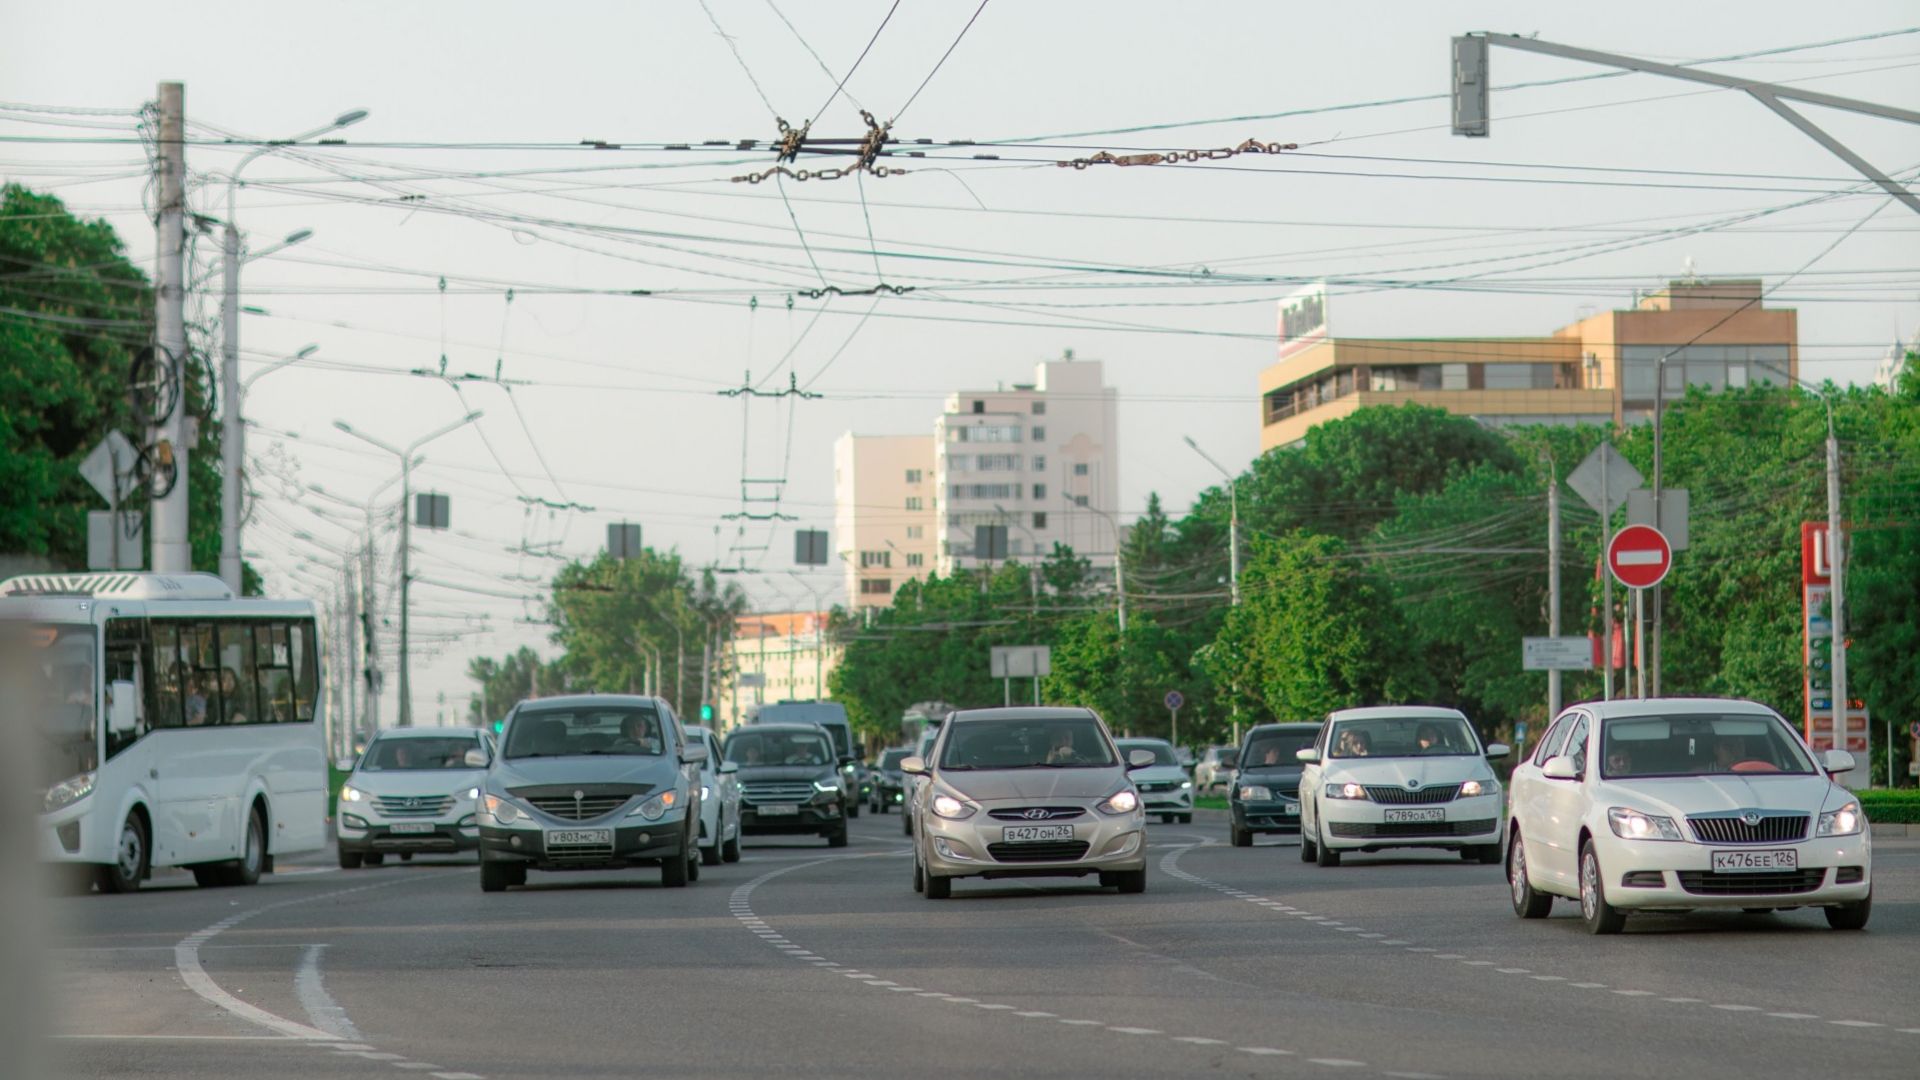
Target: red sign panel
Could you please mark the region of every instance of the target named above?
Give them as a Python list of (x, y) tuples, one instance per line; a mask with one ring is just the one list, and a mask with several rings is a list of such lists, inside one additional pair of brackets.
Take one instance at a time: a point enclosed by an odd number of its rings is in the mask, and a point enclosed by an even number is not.
[(1629, 525), (1613, 535), (1607, 550), (1607, 565), (1618, 581), (1630, 588), (1647, 588), (1658, 584), (1667, 575), (1672, 563), (1672, 550), (1665, 536), (1657, 529), (1644, 525)]

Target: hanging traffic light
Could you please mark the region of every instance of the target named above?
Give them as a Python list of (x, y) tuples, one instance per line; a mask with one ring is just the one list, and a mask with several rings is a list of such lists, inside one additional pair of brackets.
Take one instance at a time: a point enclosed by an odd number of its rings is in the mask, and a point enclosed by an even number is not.
[(714, 716), (714, 708), (712, 704), (702, 702), (700, 706), (700, 718), (703, 723), (711, 722)]

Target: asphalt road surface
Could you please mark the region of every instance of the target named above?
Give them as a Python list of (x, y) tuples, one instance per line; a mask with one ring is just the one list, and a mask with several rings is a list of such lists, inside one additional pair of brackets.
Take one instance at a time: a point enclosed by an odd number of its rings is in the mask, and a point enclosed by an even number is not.
[(1152, 825), (1148, 892), (1124, 897), (1072, 880), (957, 884), (952, 900), (931, 902), (912, 892), (898, 817), (861, 817), (845, 850), (784, 838), (751, 844), (742, 863), (709, 869), (688, 889), (662, 890), (656, 871), (534, 876), (531, 888), (483, 896), (472, 864), (429, 860), (346, 873), (314, 857), (244, 889), (196, 889), (184, 875), (163, 875), (139, 895), (66, 897), (54, 901), (51, 1059), (58, 1074), (93, 1077), (774, 1077), (1598, 1077), (1903, 1077), (1920, 1072), (1920, 842), (1882, 842), (1876, 849), (1876, 912), (1866, 933), (1833, 933), (1818, 913), (1637, 918), (1620, 938), (1588, 937), (1565, 902), (1547, 922), (1523, 923), (1510, 914), (1500, 870), (1439, 855), (1355, 855), (1333, 870), (1302, 864), (1291, 840), (1234, 850), (1217, 813), (1186, 826)]

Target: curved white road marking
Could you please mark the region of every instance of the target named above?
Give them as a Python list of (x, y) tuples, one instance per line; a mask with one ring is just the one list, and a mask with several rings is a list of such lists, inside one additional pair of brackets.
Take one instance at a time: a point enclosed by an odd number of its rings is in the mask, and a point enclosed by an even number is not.
[(329, 1033), (335, 1038), (358, 1041), (361, 1035), (346, 1014), (325, 989), (320, 972), (320, 962), (325, 945), (309, 945), (296, 976), (296, 988), (299, 999), (314, 1026)]

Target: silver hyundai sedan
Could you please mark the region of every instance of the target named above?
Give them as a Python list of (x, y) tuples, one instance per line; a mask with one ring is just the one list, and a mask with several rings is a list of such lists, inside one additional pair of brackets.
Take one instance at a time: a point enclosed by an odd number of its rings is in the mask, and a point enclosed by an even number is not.
[(1143, 893), (1146, 879), (1145, 818), (1129, 770), (1151, 766), (1154, 754), (1138, 750), (1123, 758), (1104, 722), (1092, 711), (1079, 708), (1004, 708), (956, 712), (948, 719), (926, 757), (910, 757), (901, 762), (902, 772), (926, 779), (915, 786), (909, 813), (915, 823), (914, 888), (930, 899), (949, 898), (954, 878), (1067, 877), (1098, 875), (1101, 884), (1126, 893)]

